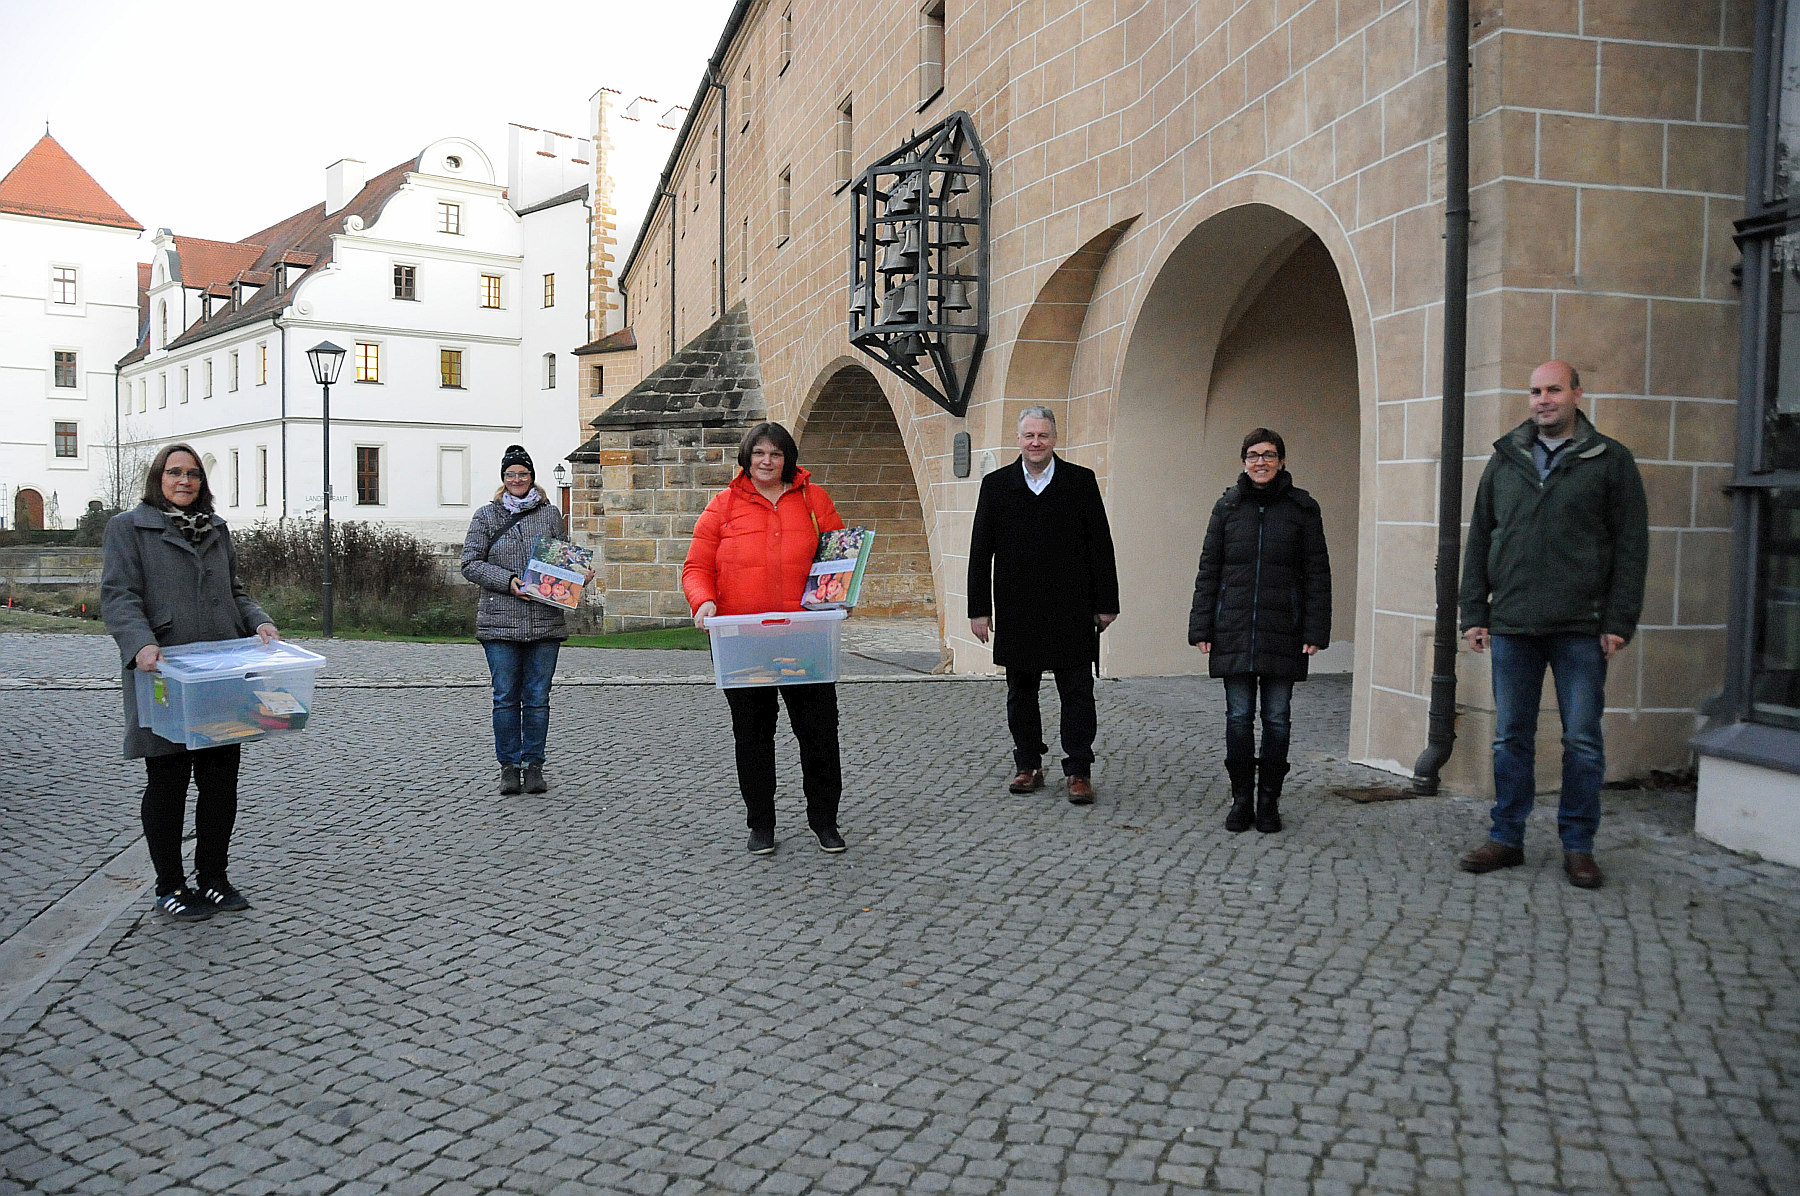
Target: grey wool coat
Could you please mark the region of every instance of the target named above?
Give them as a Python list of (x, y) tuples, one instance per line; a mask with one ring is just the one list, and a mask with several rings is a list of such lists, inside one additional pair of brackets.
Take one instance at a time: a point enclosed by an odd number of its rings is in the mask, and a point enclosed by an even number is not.
[(461, 559), (462, 576), (482, 588), (477, 614), (476, 635), (482, 641), (525, 642), (568, 638), (565, 614), (552, 606), (512, 596), (510, 579), (523, 578), (532, 548), (540, 536), (564, 537), (564, 525), (560, 513), (549, 502), (541, 502), (513, 526), (507, 526), (513, 517), (498, 498), (475, 511), (466, 536)]
[(177, 532), (164, 512), (144, 502), (140, 505), (109, 520), (104, 537), (101, 601), (103, 618), (121, 653), (125, 726), (124, 753), (126, 759), (170, 755), (186, 749), (138, 726), (134, 660), (139, 651), (152, 643), (162, 647), (251, 636), (259, 625), (273, 620), (246, 594), (238, 578), (235, 550), (227, 526), (215, 516), (211, 530), (194, 545)]

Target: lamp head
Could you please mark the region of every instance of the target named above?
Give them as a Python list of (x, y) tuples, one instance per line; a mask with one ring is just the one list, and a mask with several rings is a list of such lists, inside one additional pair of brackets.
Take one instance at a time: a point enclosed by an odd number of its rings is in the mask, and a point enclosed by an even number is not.
[(306, 354), (315, 380), (320, 386), (329, 386), (336, 381), (347, 351), (326, 340), (308, 350)]
[(567, 478), (568, 474), (565, 466), (559, 463), (553, 470), (553, 475), (558, 486), (562, 487), (567, 485)]

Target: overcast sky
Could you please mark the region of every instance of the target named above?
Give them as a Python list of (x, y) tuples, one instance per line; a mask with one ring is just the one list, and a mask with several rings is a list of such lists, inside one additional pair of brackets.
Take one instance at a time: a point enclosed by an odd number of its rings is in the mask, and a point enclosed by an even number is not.
[[(0, 174), (5, 174), (50, 126), (50, 132), (142, 225), (220, 240), (238, 240), (323, 199), (324, 168), (341, 157), (361, 158), (374, 174), (416, 154), (439, 136), (464, 135), (482, 144), (504, 183), (508, 121), (586, 137), (588, 98), (603, 86), (684, 106), (691, 100), (733, 0), (515, 0), (511, 3), (321, 0), (295, 4), (177, 0), (0, 0)], [(624, 252), (660, 169), (666, 139), (647, 180), (621, 178), (620, 213)]]

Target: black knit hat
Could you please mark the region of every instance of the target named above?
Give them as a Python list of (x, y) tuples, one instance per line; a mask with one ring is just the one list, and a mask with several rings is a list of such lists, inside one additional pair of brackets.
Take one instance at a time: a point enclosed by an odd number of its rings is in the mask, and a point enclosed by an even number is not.
[(531, 458), (523, 446), (515, 444), (508, 446), (503, 455), (500, 465), (502, 480), (507, 469), (512, 466), (519, 465), (524, 467), (531, 472), (535, 482), (535, 468)]

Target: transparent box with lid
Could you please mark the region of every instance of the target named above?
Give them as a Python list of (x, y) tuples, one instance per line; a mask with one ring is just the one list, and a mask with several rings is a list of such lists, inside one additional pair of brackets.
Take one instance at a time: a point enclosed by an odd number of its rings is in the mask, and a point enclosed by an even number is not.
[(325, 657), (281, 640), (265, 646), (257, 636), (242, 639), (204, 642), (165, 647), (158, 671), (135, 671), (139, 724), (163, 738), (193, 750), (274, 737), (304, 729), (312, 708), (315, 678), (325, 665)]
[(836, 682), (839, 672), (841, 626), (849, 611), (841, 609), (798, 611), (710, 617), (706, 620), (718, 688)]

